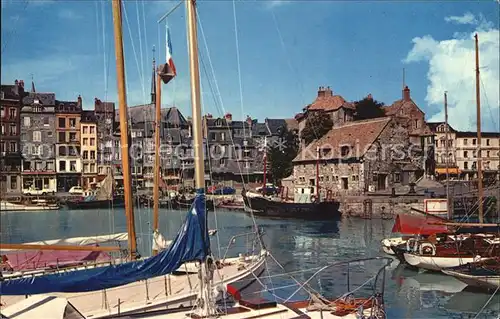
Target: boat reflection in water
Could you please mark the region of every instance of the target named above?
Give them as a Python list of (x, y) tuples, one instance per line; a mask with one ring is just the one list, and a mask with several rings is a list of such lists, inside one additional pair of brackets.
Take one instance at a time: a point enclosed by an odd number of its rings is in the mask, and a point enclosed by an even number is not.
[(418, 317), (418, 312), (424, 309), (432, 309), (443, 306), (453, 295), (460, 292), (467, 286), (455, 278), (438, 273), (426, 272), (420, 272), (407, 267), (403, 264), (399, 264), (392, 272), (392, 277), (398, 289), (398, 299), (410, 313), (410, 317), (414, 318)]
[[(462, 291), (455, 294), (444, 304), (444, 308), (450, 312), (455, 313), (464, 313), (477, 314), (481, 311), (481, 315), (476, 318), (498, 318), (500, 315), (500, 304), (498, 295), (492, 296), (492, 294), (468, 290), (471, 288), (467, 288)], [(485, 304), (486, 306), (482, 309)]]

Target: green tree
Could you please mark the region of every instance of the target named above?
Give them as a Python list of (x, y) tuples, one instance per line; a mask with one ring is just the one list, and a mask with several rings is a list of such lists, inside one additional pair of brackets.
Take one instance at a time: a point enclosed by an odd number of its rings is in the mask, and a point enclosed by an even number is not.
[(385, 112), (383, 108), (384, 103), (377, 101), (370, 97), (367, 97), (363, 99), (356, 102), (355, 103), (356, 112), (355, 110), (354, 120), (361, 120), (377, 118), (385, 116)]
[(317, 111), (313, 112), (309, 112), (308, 115), (305, 126), (301, 133), (301, 138), (305, 141), (306, 145), (309, 144), (316, 139), (318, 139), (325, 135), (333, 126), (333, 122), (330, 116), (321, 111)]
[(299, 148), (299, 143), (298, 136), (296, 132), (288, 129), (285, 124), (281, 129), (277, 140), (270, 141), (267, 151), (268, 168), (275, 183), (291, 175), (293, 171), (293, 167), (292, 160), (297, 156)]

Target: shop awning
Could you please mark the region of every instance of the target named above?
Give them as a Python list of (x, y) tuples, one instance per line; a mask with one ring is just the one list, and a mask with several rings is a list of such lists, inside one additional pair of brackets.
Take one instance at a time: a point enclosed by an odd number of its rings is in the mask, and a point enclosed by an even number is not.
[(449, 174), (453, 174), (457, 175), (460, 174), (460, 170), (457, 168), (447, 168), (449, 169), (443, 168), (436, 168), (436, 173), (439, 174), (446, 174), (447, 169)]
[(443, 223), (443, 219), (427, 215), (418, 215), (402, 214), (398, 214), (395, 221), (392, 231), (406, 235), (430, 235), (440, 233), (447, 233), (449, 230), (447, 226), (443, 225), (436, 225), (431, 223)]

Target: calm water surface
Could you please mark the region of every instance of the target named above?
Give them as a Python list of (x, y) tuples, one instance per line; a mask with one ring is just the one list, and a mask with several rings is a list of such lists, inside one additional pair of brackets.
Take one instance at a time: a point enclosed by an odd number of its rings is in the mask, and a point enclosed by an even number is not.
[[(264, 241), (273, 255), (288, 272), (297, 271), (294, 275), (301, 282), (307, 280), (317, 268), (333, 262), (357, 258), (381, 256), (380, 247), (380, 240), (391, 235), (392, 221), (344, 219), (340, 222), (314, 222), (256, 219), (257, 224), (265, 231)], [(500, 293), (494, 297), (480, 315), (475, 316), (492, 295), (463, 291), (464, 285), (451, 277), (433, 273), (418, 273), (397, 265), (396, 260), (386, 272), (385, 300), (389, 318), (498, 318), (500, 313)], [(1, 242), (16, 243), (68, 237), (99, 235), (127, 231), (123, 209), (111, 210), (105, 210), (29, 212), (1, 213), (0, 231)], [(346, 274), (350, 273), (350, 288), (355, 288), (374, 276), (381, 265), (381, 261), (371, 261), (348, 267), (343, 265), (332, 267), (310, 281), (312, 287), (328, 297), (334, 297), (346, 292), (347, 285)], [(218, 228), (218, 235), (212, 239), (212, 249), (215, 254), (224, 254), (230, 238), (235, 235), (251, 231), (253, 226), (252, 218), (244, 213), (219, 211), (210, 215), (209, 222), (210, 228)], [(283, 270), (270, 258), (264, 281), (269, 289), (276, 293), (262, 292), (267, 298), (288, 298), (297, 288), (292, 279), (282, 276)], [(151, 250), (151, 209), (136, 209), (136, 231), (138, 235), (138, 248), (142, 255), (148, 255)], [(173, 238), (181, 225), (185, 212), (162, 210), (160, 214), (160, 229), (166, 238)], [(237, 241), (229, 251), (229, 255), (235, 255), (249, 244), (243, 239)], [(302, 295), (298, 294), (292, 299), (300, 299)], [(367, 290), (370, 286), (364, 286), (361, 291)]]

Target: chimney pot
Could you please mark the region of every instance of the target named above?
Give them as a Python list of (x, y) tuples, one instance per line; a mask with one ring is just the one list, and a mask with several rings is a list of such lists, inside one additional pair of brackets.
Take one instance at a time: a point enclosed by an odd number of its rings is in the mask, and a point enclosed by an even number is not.
[(371, 93), (367, 95), (367, 99), (372, 100), (373, 100), (372, 94)]
[(411, 99), (410, 92), (410, 88), (409, 90), (408, 86), (405, 86), (404, 90), (403, 91), (403, 100), (406, 101), (410, 101)]
[(16, 78), (15, 83), (16, 87), (19, 83), (19, 82)]

